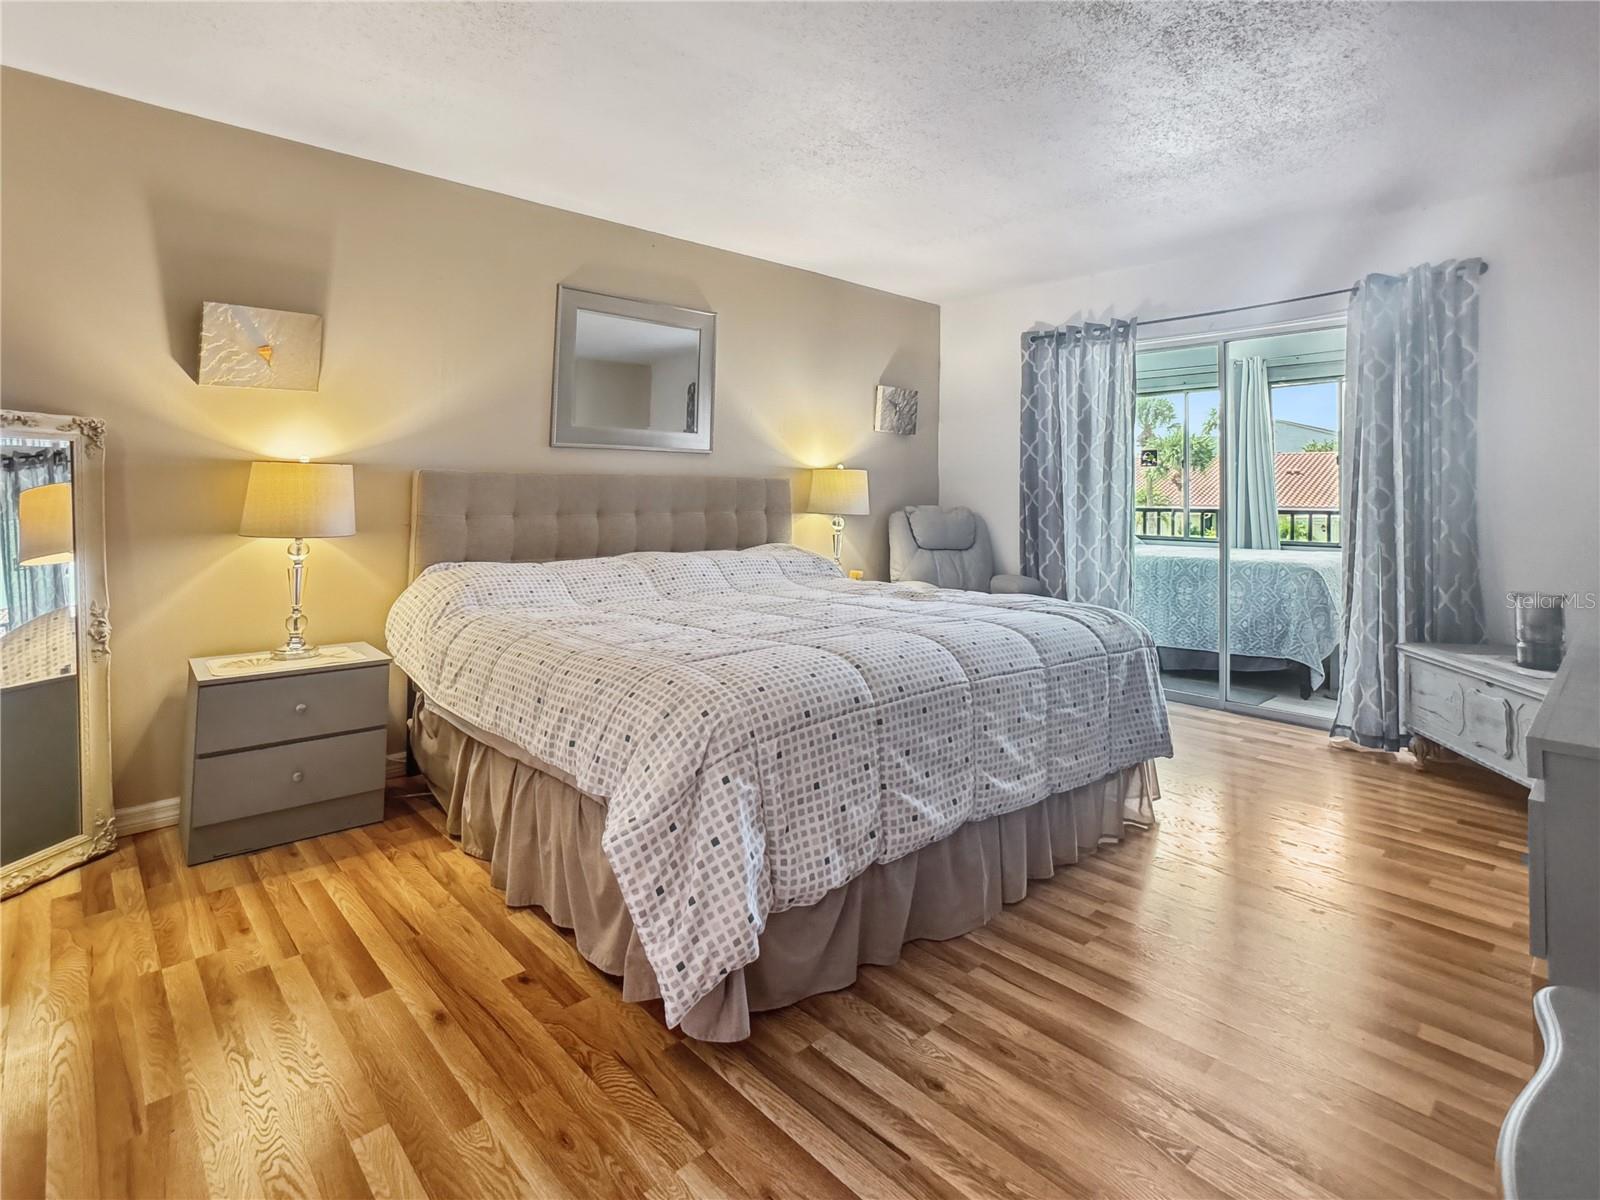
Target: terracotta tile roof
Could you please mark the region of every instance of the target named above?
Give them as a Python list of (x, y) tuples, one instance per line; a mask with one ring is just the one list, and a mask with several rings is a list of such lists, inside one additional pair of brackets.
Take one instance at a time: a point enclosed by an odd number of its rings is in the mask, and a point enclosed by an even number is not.
[(1282, 509), (1336, 509), (1340, 508), (1338, 455), (1333, 452), (1303, 452), (1279, 453), (1276, 460), (1278, 506)]
[(1136, 468), (1136, 488), (1151, 495), (1151, 502), (1170, 507), (1181, 506), (1181, 482), (1177, 472), (1164, 476), (1154, 476), (1149, 468)]
[[(1333, 452), (1299, 451), (1276, 454), (1277, 496), (1279, 509), (1324, 509), (1335, 510), (1339, 508), (1339, 471), (1337, 454)], [(1215, 508), (1219, 506), (1219, 467), (1214, 460), (1205, 470), (1190, 481), (1190, 508)], [(1175, 473), (1153, 482), (1153, 490), (1170, 506), (1176, 507), (1182, 504), (1181, 478)]]

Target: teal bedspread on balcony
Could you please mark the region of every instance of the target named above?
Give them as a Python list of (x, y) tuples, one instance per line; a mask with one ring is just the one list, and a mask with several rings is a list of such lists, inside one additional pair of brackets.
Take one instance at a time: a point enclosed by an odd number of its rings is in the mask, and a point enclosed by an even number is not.
[[(1338, 645), (1341, 614), (1340, 552), (1336, 550), (1231, 550), (1228, 601), (1231, 654), (1265, 658), (1280, 658), (1307, 665), (1314, 688), (1323, 685), (1323, 662)], [(1216, 653), (1218, 649), (1218, 545), (1191, 545), (1138, 541), (1135, 552), (1133, 615), (1148, 629), (1158, 647)]]

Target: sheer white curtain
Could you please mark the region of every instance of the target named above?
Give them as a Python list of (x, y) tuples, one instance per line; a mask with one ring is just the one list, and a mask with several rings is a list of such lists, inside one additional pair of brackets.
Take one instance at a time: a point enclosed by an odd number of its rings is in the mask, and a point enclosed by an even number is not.
[(1266, 359), (1255, 355), (1231, 363), (1227, 434), (1229, 461), (1227, 515), (1230, 547), (1280, 549), (1277, 510), (1276, 449)]

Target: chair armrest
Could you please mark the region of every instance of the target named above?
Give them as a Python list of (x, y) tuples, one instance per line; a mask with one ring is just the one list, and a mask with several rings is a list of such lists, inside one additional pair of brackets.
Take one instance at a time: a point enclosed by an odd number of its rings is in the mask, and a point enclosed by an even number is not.
[(993, 577), (991, 583), (991, 592), (995, 594), (1025, 594), (1042, 595), (1046, 592), (1041, 582), (1031, 577), (1013, 574), (1000, 574)]

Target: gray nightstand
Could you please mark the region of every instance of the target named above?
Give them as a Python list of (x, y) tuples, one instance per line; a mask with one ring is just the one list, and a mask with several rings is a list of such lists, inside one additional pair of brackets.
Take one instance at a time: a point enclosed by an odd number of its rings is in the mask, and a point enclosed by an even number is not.
[(280, 663), (264, 653), (189, 660), (187, 761), (179, 821), (188, 864), (193, 864), (377, 821), (383, 817), (389, 656), (362, 642), (324, 647), (323, 657)]

